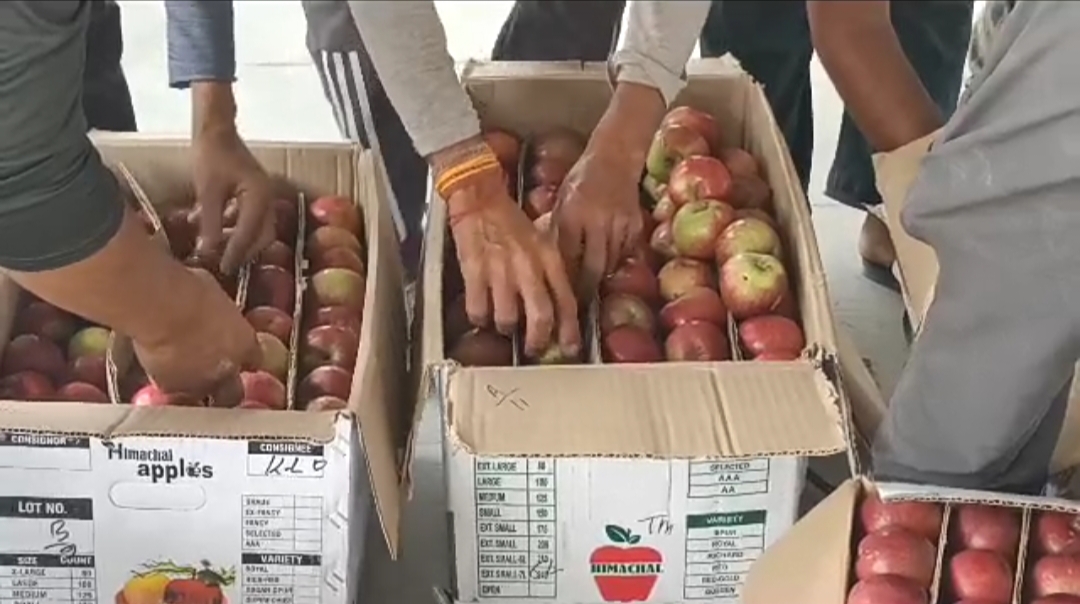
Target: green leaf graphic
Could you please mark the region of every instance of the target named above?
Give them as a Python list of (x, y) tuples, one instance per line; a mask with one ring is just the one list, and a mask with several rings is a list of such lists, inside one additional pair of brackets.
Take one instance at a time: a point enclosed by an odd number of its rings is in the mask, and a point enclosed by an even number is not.
[(641, 541), (641, 537), (638, 535), (631, 535), (628, 541), (628, 543), (632, 545), (637, 544)]
[(629, 531), (616, 525), (607, 525), (605, 528), (605, 533), (610, 540), (616, 543), (628, 543), (631, 536)]

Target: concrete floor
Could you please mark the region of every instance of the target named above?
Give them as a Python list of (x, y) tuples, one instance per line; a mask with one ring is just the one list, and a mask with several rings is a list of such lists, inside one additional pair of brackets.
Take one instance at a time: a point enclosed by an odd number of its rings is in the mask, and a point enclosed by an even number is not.
[[(304, 19), (299, 2), (259, 1), (236, 2), (239, 122), (242, 133), (249, 138), (304, 141), (337, 140), (339, 135), (304, 46)], [(905, 357), (906, 349), (900, 325), (902, 303), (897, 295), (861, 277), (855, 241), (863, 215), (823, 197), (824, 180), (834, 153), (842, 106), (825, 73), (815, 61), (812, 72), (815, 108), (816, 146), (810, 191), (815, 224), (838, 320), (850, 330), (887, 393), (891, 390)], [(431, 601), (431, 585), (448, 585), (447, 554), (439, 433), (433, 421), (425, 422), (415, 472), (415, 496), (406, 516), (403, 558), (396, 564), (389, 562), (379, 531), (372, 531), (366, 572), (365, 591), (371, 604), (390, 602), (409, 604)], [(167, 89), (163, 3), (140, 0), (121, 0), (126, 48), (124, 64), (133, 92), (140, 130), (151, 133), (187, 134), (190, 104), (186, 94)], [(451, 51), (456, 60), (485, 57), (512, 2), (501, 1), (465, 2), (436, 2), (446, 25)], [(431, 421), (438, 415), (433, 410), (425, 415)], [(829, 474), (838, 475), (835, 464)]]

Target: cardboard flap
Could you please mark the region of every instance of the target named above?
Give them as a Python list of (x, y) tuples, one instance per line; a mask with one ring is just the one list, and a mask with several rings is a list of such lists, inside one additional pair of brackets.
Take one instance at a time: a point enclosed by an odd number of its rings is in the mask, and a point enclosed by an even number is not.
[(770, 604), (804, 602), (810, 604), (835, 604), (845, 601), (850, 564), (851, 549), (850, 536), (854, 511), (860, 488), (858, 480), (854, 479), (845, 482), (789, 529), (784, 536), (765, 550), (752, 566), (742, 590), (741, 600), (743, 604)]
[(886, 501), (930, 501), (955, 504), (974, 503), (1073, 513), (1080, 513), (1080, 502), (1065, 499), (1042, 496), (1015, 495), (998, 492), (966, 489), (959, 489), (937, 486), (890, 482), (876, 482), (875, 486), (881, 498)]
[(532, 368), (448, 368), (445, 372), (451, 432), (458, 445), (477, 455), (513, 455), (618, 456), (677, 458), (732, 457), (771, 455), (826, 455), (845, 450), (845, 441), (837, 396), (826, 378), (805, 361), (778, 363), (696, 363), (637, 366), (577, 366)]

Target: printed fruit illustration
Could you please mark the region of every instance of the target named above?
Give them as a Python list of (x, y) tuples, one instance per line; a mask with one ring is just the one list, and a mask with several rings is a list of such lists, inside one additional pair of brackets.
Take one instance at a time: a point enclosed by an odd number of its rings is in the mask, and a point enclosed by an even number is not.
[(632, 534), (629, 529), (609, 524), (605, 529), (606, 536), (614, 545), (604, 545), (593, 551), (590, 557), (591, 572), (597, 585), (602, 599), (608, 602), (633, 602), (644, 601), (648, 599), (662, 571), (662, 555), (658, 550), (647, 546), (638, 546), (641, 536)]
[(146, 564), (142, 571), (135, 573), (116, 596), (116, 604), (228, 604), (223, 589), (235, 582), (236, 574), (234, 569), (213, 569), (208, 561), (202, 560), (199, 567), (181, 566), (169, 561)]

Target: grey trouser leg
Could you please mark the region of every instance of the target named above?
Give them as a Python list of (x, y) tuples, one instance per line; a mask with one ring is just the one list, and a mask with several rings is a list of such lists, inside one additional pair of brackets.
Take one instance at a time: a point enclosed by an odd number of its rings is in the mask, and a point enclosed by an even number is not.
[(1043, 484), (1064, 414), (1067, 392), (1080, 351), (1080, 148), (1080, 72), (1074, 66), (1080, 51), (1080, 3), (1061, 1), (1020, 2), (1003, 25), (965, 104), (956, 111), (925, 161), (902, 216), (907, 232), (935, 248), (941, 269), (936, 294), (875, 443), (875, 471), (879, 478), (1030, 492)]

